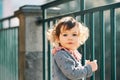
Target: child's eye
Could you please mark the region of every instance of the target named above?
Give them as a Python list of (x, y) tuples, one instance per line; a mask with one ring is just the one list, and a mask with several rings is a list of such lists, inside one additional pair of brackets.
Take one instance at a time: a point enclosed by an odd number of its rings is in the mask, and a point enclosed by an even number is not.
[(63, 34), (63, 36), (67, 36), (67, 34)]
[(77, 36), (77, 34), (72, 34), (73, 36)]

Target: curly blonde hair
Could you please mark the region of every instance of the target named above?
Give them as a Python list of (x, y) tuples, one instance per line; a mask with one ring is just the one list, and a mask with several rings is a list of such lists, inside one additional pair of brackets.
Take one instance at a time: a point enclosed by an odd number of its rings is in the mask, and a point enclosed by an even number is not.
[(79, 42), (80, 40), (80, 45), (84, 44), (87, 39), (88, 39), (89, 35), (89, 29), (85, 26), (76, 20), (72, 17), (68, 16), (70, 17), (65, 17), (59, 20), (57, 24), (51, 29), (50, 28), (47, 32), (47, 36), (48, 40), (52, 43), (53, 47), (57, 47), (60, 46), (59, 42), (58, 41), (60, 34), (62, 31), (69, 30), (76, 26), (78, 27), (79, 33), (79, 40), (80, 38)]

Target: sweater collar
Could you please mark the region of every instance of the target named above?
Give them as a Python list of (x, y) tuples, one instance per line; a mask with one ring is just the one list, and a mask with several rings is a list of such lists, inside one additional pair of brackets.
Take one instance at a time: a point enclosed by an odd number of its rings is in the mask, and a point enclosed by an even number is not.
[(52, 53), (54, 56), (57, 52), (58, 51), (63, 49), (64, 50), (71, 54), (75, 59), (79, 61), (80, 60), (82, 56), (81, 55), (78, 51), (79, 50), (70, 50), (66, 48), (62, 47), (56, 47), (52, 49)]

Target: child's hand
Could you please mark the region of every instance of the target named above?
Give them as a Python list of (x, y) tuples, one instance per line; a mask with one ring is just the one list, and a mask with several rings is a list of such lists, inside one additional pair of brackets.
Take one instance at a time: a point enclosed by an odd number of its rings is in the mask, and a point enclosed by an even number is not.
[(97, 60), (92, 61), (88, 60), (86, 60), (86, 64), (87, 64), (91, 65), (92, 69), (93, 72), (97, 70), (98, 69)]
[(91, 60), (85, 60), (85, 64), (88, 64), (90, 61)]

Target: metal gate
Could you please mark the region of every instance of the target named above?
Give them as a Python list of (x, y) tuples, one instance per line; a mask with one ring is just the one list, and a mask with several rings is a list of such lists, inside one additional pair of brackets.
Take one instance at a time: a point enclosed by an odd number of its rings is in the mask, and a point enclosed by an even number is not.
[[(12, 27), (11, 24), (11, 19), (15, 18), (13, 17), (15, 16), (13, 16), (0, 20), (0, 25), (1, 23), (0, 28), (0, 80), (18, 80), (18, 27)], [(8, 22), (7, 26), (6, 23), (4, 25), (5, 20), (6, 21)]]
[[(85, 45), (84, 45), (78, 50), (81, 51), (83, 54), (83, 64), (85, 59), (89, 59), (92, 60), (97, 59), (98, 61), (99, 68), (97, 72), (91, 77), (91, 80), (119, 80), (119, 73), (115, 71), (120, 69), (119, 68), (120, 66), (115, 63), (119, 63), (115, 61), (118, 60), (117, 55), (119, 55), (117, 46), (119, 47), (119, 45), (116, 45), (119, 43), (119, 36), (118, 38), (119, 30), (119, 25), (118, 27), (119, 22), (115, 20), (120, 16), (119, 13), (118, 15), (120, 8), (120, 3), (116, 3), (99, 7), (97, 7), (90, 9), (84, 10), (84, 0), (79, 0), (80, 3), (78, 4), (81, 6), (79, 11), (67, 13), (65, 14), (59, 15), (59, 11), (58, 14), (51, 17), (52, 16), (48, 16), (48, 13), (50, 8), (58, 6), (62, 4), (67, 3), (74, 0), (57, 0), (41, 6), (42, 7), (43, 17), (43, 71), (43, 80), (52, 80), (52, 74), (51, 76), (52, 67), (51, 69), (52, 64), (51, 60), (52, 58), (50, 53), (50, 49), (51, 47), (49, 43), (48, 41), (47, 43), (46, 33), (47, 29), (53, 26), (57, 21), (59, 19), (62, 17), (68, 16), (72, 16), (79, 20), (79, 21), (83, 22), (89, 27), (90, 31), (90, 36)], [(106, 16), (107, 17), (109, 18), (107, 22), (106, 20)]]

